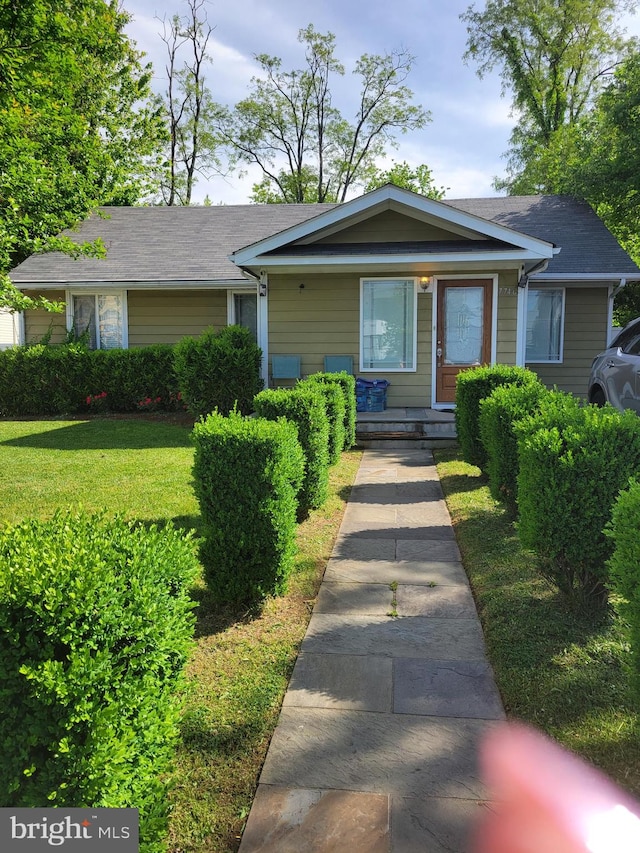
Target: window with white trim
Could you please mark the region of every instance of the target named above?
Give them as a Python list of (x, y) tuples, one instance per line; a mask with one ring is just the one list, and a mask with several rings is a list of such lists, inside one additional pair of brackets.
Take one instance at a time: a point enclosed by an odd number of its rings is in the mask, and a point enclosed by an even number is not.
[(124, 291), (104, 293), (71, 293), (68, 302), (70, 313), (70, 327), (78, 338), (86, 335), (88, 346), (92, 349), (107, 349), (126, 348), (127, 344), (126, 315), (126, 295)]
[(565, 309), (565, 288), (536, 288), (530, 287), (527, 296), (526, 349), (525, 361), (533, 363), (560, 363), (563, 359), (564, 317)]
[(360, 369), (364, 371), (407, 372), (416, 371), (417, 331), (417, 292), (415, 279), (361, 279), (360, 347), (361, 361)]

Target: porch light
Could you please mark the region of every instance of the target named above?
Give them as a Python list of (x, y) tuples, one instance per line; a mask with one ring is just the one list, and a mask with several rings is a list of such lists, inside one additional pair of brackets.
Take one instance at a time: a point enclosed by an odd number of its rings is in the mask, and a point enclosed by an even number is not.
[(420, 289), (423, 293), (430, 292), (432, 288), (433, 282), (433, 277), (429, 276), (422, 276), (419, 280)]

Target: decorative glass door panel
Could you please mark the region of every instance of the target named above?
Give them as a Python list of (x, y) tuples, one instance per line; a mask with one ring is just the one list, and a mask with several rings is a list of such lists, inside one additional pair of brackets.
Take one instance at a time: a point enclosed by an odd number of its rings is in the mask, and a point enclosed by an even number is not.
[(490, 363), (491, 347), (492, 281), (470, 281), (438, 282), (438, 315), (436, 353), (436, 403), (455, 402), (455, 384), (458, 373), (465, 368)]

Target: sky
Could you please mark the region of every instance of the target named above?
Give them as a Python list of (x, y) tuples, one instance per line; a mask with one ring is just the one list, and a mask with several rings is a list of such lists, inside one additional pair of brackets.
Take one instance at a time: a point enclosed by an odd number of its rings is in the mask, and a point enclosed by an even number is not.
[[(311, 23), (319, 33), (333, 32), (336, 37), (335, 56), (345, 65), (347, 73), (332, 84), (334, 102), (348, 119), (352, 115), (358, 90), (356, 78), (349, 79), (356, 60), (363, 54), (381, 54), (404, 48), (417, 58), (406, 84), (414, 91), (414, 101), (430, 111), (432, 120), (424, 129), (398, 136), (399, 149), (389, 149), (389, 161), (408, 161), (413, 167), (423, 163), (430, 167), (436, 186), (446, 188), (446, 198), (479, 197), (497, 195), (492, 186), (494, 177), (504, 175), (504, 155), (515, 119), (511, 114), (509, 96), (501, 97), (501, 82), (497, 74), (479, 79), (474, 65), (463, 62), (467, 36), (465, 24), (458, 18), (471, 4), (465, 0), (324, 0), (316, 5), (300, 0), (210, 0), (206, 6), (208, 21), (215, 28), (209, 44), (212, 61), (207, 70), (207, 83), (215, 101), (231, 106), (248, 95), (251, 78), (259, 71), (253, 56), (264, 53), (281, 58), (285, 71), (304, 66), (304, 47), (297, 42), (298, 31)], [(154, 65), (154, 88), (161, 93), (166, 89), (165, 59), (166, 49), (161, 39), (162, 19), (187, 12), (183, 0), (123, 0), (123, 6), (133, 17), (127, 32)], [(239, 204), (249, 202), (252, 185), (260, 180), (259, 169), (242, 176), (234, 175), (199, 181), (193, 196), (196, 204), (208, 196), (213, 203)], [(630, 34), (640, 33), (640, 23), (636, 17), (626, 22)]]

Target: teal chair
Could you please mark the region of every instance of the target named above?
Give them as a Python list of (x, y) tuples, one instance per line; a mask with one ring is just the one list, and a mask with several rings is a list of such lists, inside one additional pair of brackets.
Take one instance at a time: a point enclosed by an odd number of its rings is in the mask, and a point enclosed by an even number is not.
[(324, 373), (334, 373), (345, 372), (353, 376), (353, 357), (348, 355), (329, 355), (324, 357)]
[(298, 355), (273, 355), (271, 358), (271, 374), (273, 382), (278, 382), (282, 380), (299, 380), (301, 377), (301, 357)]

